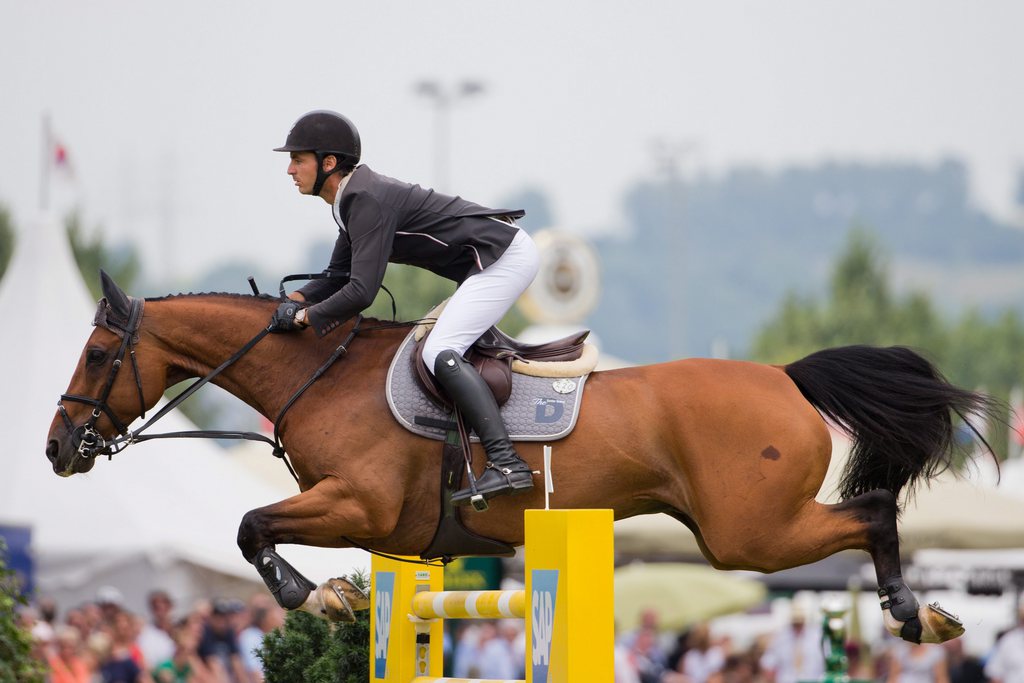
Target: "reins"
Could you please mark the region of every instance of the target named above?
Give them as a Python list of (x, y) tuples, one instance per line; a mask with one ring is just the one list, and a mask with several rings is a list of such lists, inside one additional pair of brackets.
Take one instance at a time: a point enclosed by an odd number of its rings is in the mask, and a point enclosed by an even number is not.
[[(413, 326), (432, 320), (425, 318), (409, 321), (397, 321), (397, 308), (393, 294), (384, 288), (391, 298), (393, 319), (363, 328), (364, 317), (360, 314), (346, 337), (304, 383), (289, 398), (275, 418), (273, 438), (254, 432), (230, 430), (191, 430), (150, 434), (142, 433), (242, 358), (274, 329), (272, 323), (264, 328), (215, 369), (192, 383), (181, 393), (169, 401), (155, 414), (136, 430), (130, 430), (106, 404), (126, 353), (131, 359), (140, 405), (140, 417), (145, 419), (145, 402), (138, 365), (135, 357), (134, 344), (142, 319), (143, 299), (130, 298), (130, 309), (127, 321), (123, 328), (109, 320), (104, 321), (106, 326), (116, 333), (123, 332), (122, 342), (100, 397), (96, 399), (64, 393), (58, 403), (59, 411), (77, 446), (78, 454), (85, 459), (106, 455), (109, 459), (132, 444), (158, 439), (175, 438), (202, 438), (247, 440), (263, 442), (271, 446), (273, 455), (283, 461), (293, 479), (298, 483), (299, 479), (288, 458), (281, 439), (281, 425), (285, 416), (304, 393), (338, 360), (348, 355), (348, 348), (359, 333)], [(78, 428), (74, 426), (63, 405), (65, 399), (94, 406), (90, 418)], [(95, 430), (96, 420), (106, 413), (119, 435), (108, 442)], [(418, 564), (433, 564), (429, 561), (409, 560), (370, 549), (348, 537), (342, 536), (352, 546), (382, 557)], [(320, 274), (289, 275), (281, 281), (281, 295), (284, 299), (284, 283), (291, 280), (336, 277), (340, 275), (326, 271)], [(251, 277), (249, 281), (256, 296), (260, 294)]]

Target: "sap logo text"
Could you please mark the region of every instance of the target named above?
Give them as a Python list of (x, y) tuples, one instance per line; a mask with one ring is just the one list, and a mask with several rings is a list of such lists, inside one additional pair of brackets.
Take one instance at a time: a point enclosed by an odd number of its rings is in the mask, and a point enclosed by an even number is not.
[(375, 646), (374, 650), (375, 678), (382, 679), (386, 677), (388, 648), (391, 629), (392, 611), (395, 576), (394, 572), (377, 572), (374, 586), (376, 594), (375, 615)]
[(554, 630), (554, 626), (558, 581), (558, 570), (532, 570), (531, 609), (532, 651), (532, 666), (533, 680), (537, 683), (546, 683), (548, 679)]

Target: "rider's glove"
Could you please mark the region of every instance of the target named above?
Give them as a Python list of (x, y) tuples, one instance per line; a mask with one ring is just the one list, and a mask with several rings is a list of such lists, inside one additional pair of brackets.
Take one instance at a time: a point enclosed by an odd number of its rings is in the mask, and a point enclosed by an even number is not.
[(287, 332), (301, 330), (305, 325), (300, 321), (296, 321), (296, 316), (302, 308), (300, 303), (295, 301), (287, 301), (280, 304), (274, 313), (270, 321), (269, 330), (272, 332)]

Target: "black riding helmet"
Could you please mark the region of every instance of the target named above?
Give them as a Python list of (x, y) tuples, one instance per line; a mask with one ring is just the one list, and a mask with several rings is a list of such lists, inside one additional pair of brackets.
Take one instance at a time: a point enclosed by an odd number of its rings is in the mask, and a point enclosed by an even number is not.
[[(318, 195), (327, 177), (343, 168), (357, 165), (361, 156), (361, 145), (358, 131), (349, 119), (339, 113), (328, 110), (316, 110), (305, 114), (296, 121), (287, 136), (285, 145), (273, 151), (290, 152), (306, 151), (315, 153), (317, 161), (317, 176), (313, 189), (313, 194)], [(322, 162), (327, 155), (334, 155), (339, 160), (333, 171), (328, 173), (323, 171)]]

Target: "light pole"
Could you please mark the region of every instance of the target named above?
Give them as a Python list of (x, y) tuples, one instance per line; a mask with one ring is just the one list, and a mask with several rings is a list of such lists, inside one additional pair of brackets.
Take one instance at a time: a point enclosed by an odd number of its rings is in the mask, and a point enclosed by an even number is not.
[(478, 81), (466, 80), (454, 86), (448, 87), (435, 80), (421, 80), (414, 85), (415, 92), (427, 98), (433, 104), (435, 115), (434, 185), (436, 190), (449, 191), (450, 147), (450, 113), (452, 106), (456, 103), (481, 93), (485, 90), (484, 84)]

